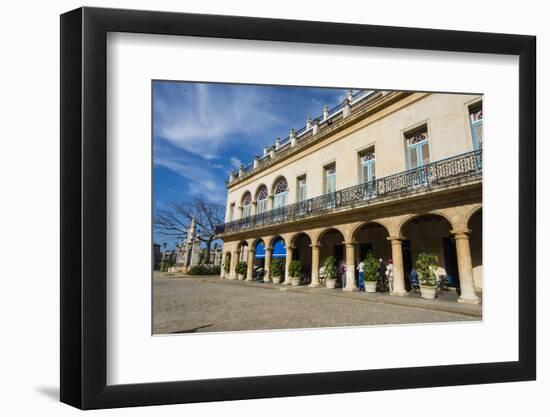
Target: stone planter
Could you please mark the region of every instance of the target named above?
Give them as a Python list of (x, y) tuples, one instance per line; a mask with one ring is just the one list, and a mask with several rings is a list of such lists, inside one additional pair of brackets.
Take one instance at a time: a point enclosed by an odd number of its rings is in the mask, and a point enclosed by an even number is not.
[(376, 293), (377, 283), (376, 281), (366, 281), (365, 284), (365, 291), (368, 293)]
[(299, 286), (301, 282), (301, 278), (299, 277), (291, 277), (290, 280), (291, 286)]
[(421, 284), (421, 289), (420, 287), (421, 293), (421, 297), (425, 299), (435, 299), (436, 295), (436, 291), (437, 287), (423, 286)]
[(281, 282), (281, 277), (279, 276), (273, 276), (272, 279), (273, 283), (276, 284), (280, 284)]
[(238, 274), (237, 277), (238, 275), (238, 280), (244, 280), (244, 274)]
[(336, 288), (336, 284), (337, 280), (335, 279), (326, 279), (326, 288), (334, 289)]

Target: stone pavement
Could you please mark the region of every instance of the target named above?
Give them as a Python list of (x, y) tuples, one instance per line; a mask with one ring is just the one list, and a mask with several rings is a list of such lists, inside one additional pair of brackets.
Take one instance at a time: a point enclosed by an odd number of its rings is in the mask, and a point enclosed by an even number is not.
[(397, 324), (451, 322), (481, 320), (482, 306), (476, 305), (458, 304), (454, 293), (445, 293), (436, 300), (425, 300), (414, 294), (404, 297), (395, 297), (384, 294), (369, 294), (362, 292), (348, 292), (337, 289), (298, 287), (242, 281), (232, 281), (210, 276), (193, 277), (182, 275), (155, 274), (153, 282), (153, 321), (155, 334), (243, 330), (283, 329)]

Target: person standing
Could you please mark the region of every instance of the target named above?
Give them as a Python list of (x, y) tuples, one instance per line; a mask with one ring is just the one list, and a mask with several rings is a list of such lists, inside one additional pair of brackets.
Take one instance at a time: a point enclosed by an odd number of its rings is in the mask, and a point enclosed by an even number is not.
[(346, 284), (346, 274), (345, 265), (343, 260), (341, 260), (338, 267), (338, 273), (340, 277), (341, 287), (341, 288), (345, 288)]
[(378, 280), (377, 287), (377, 291), (381, 292), (385, 292), (386, 290), (386, 267), (382, 258), (379, 258)]
[(358, 275), (358, 287), (360, 291), (364, 291), (365, 290), (364, 281), (364, 270), (365, 268), (364, 261), (361, 261), (357, 267)]
[(394, 271), (392, 259), (388, 259), (388, 263), (387, 265), (385, 274), (386, 274), (388, 281), (390, 295), (393, 295), (393, 291), (394, 287), (393, 288), (394, 275)]

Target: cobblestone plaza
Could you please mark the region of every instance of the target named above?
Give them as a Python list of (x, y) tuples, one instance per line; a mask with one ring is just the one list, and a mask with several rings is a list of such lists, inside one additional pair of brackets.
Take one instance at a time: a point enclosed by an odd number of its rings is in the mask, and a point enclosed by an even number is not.
[[(153, 334), (180, 334), (202, 332), (218, 332), (242, 330), (292, 329), (326, 327), (452, 322), (481, 320), (481, 306), (460, 304), (452, 301), (430, 302), (426, 303), (412, 297), (372, 296), (364, 293), (333, 291), (323, 288), (309, 288), (295, 289), (277, 285), (221, 280), (217, 277), (163, 277), (157, 274), (153, 280)], [(402, 304), (389, 303), (390, 299)]]

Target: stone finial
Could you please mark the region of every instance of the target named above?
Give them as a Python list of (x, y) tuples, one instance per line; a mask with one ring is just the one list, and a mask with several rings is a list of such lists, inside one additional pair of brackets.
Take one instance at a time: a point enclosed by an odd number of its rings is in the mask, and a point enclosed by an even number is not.
[(316, 117), (316, 119), (314, 119), (312, 126), (312, 134), (314, 135), (318, 133), (319, 131), (319, 121)]
[(254, 159), (253, 166), (254, 169), (258, 167), (259, 163), (260, 156), (258, 155), (256, 155)]
[(264, 146), (263, 151), (263, 155), (264, 157), (268, 155), (270, 148), (269, 146)]
[(236, 175), (235, 171), (231, 171), (229, 174), (229, 182), (231, 182), (235, 179)]
[(244, 174), (244, 168), (245, 168), (244, 164), (241, 164), (239, 168), (239, 177), (243, 176)]
[(294, 128), (293, 127), (290, 131), (290, 141), (291, 147), (293, 147), (295, 146), (297, 141), (296, 132)]
[(306, 121), (306, 129), (310, 129), (312, 124), (312, 120), (311, 117), (307, 117), (309, 118)]
[(269, 152), (270, 157), (272, 160), (275, 156), (275, 152), (274, 148), (271, 148)]
[(276, 137), (275, 148), (276, 150), (280, 148), (281, 140), (279, 137), (277, 139)]
[(326, 104), (323, 108), (323, 120), (324, 120), (328, 119), (329, 113), (329, 109), (327, 105)]
[(351, 90), (348, 91), (348, 95), (346, 98), (343, 108), (343, 116), (344, 118), (349, 116), (351, 113), (351, 103), (353, 96)]

